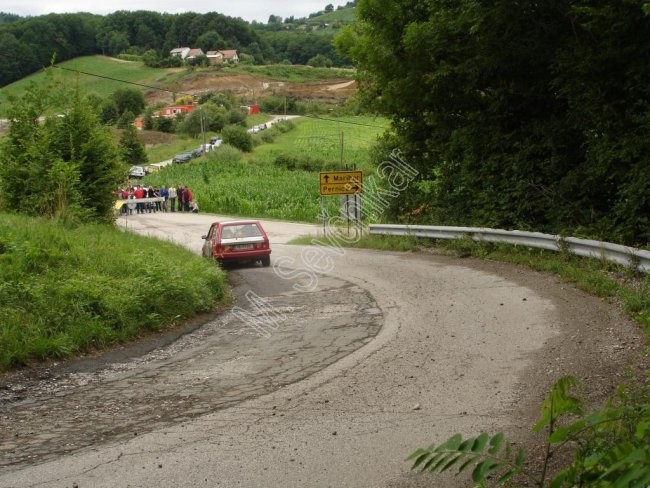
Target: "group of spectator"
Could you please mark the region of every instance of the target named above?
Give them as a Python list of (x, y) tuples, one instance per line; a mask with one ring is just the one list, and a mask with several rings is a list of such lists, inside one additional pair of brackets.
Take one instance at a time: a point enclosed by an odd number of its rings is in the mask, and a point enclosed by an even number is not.
[[(165, 185), (159, 188), (153, 186), (147, 187), (140, 185), (135, 185), (130, 188), (124, 188), (120, 190), (118, 196), (123, 200), (130, 200), (135, 199), (135, 208), (127, 203), (122, 205), (120, 212), (123, 216), (133, 214), (134, 209), (137, 214), (144, 213), (150, 213), (159, 211), (168, 212), (198, 212), (198, 206), (193, 197), (193, 194), (189, 187), (183, 186), (176, 187), (171, 185), (168, 189)], [(162, 197), (163, 201), (149, 202), (137, 201), (138, 199)]]

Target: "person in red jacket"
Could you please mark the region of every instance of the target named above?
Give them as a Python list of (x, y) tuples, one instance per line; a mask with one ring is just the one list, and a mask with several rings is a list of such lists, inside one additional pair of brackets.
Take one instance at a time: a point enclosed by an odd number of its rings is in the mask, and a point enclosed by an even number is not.
[[(143, 187), (139, 186), (134, 190), (134, 195), (136, 199), (140, 199), (146, 197)], [(136, 213), (143, 213), (145, 212), (144, 205), (142, 202), (138, 202), (136, 206)]]
[(186, 196), (184, 204), (185, 206), (185, 211), (190, 213), (191, 209), (191, 203), (193, 200), (193, 195), (189, 187), (186, 187), (185, 190), (186, 192)]

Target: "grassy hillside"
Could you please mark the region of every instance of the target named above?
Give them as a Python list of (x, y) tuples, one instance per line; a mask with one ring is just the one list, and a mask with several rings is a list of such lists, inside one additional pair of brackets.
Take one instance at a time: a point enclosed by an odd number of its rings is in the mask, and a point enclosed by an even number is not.
[[(124, 61), (104, 56), (87, 56), (68, 61), (59, 64), (63, 69), (54, 71), (55, 80), (66, 86), (78, 85), (82, 92), (89, 93), (94, 92), (105, 98), (116, 90), (125, 86), (123, 83), (102, 77), (114, 78), (125, 81), (157, 86), (168, 81), (166, 77), (172, 76), (179, 70), (165, 70), (149, 68), (140, 63)], [(5, 114), (8, 107), (7, 95), (12, 94), (18, 96), (22, 94), (28, 84), (32, 82), (39, 84), (46, 82), (46, 74), (41, 71), (4, 87), (0, 91), (0, 115)], [(76, 70), (100, 75), (101, 77), (91, 76), (67, 70)]]
[(13, 215), (0, 214), (0, 371), (32, 361), (67, 357), (137, 336), (144, 331), (164, 329), (183, 318), (211, 309), (218, 303), (227, 300), (224, 272), (212, 262), (172, 244), (120, 231), (110, 226), (86, 225), (70, 228), (49, 221)]
[(345, 7), (332, 12), (324, 13), (320, 15), (307, 19), (307, 24), (320, 23), (335, 23), (333, 22), (351, 23), (355, 21), (355, 7)]

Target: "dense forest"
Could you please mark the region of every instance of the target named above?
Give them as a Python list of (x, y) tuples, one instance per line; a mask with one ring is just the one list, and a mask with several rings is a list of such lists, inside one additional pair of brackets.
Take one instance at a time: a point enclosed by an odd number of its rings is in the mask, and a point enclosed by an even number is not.
[[(182, 46), (199, 47), (204, 50), (236, 49), (254, 64), (278, 63), (305, 64), (312, 58), (319, 55), (326, 59), (328, 65), (339, 66), (351, 63), (349, 59), (337, 53), (331, 42), (337, 30), (326, 24), (306, 24), (304, 19), (282, 19), (272, 15), (268, 24), (251, 23), (214, 12), (203, 14), (193, 13), (171, 14), (148, 11), (118, 11), (105, 16), (84, 13), (64, 14), (49, 14), (44, 16), (23, 18), (7, 13), (0, 13), (0, 86), (6, 85), (51, 64), (53, 59), (58, 62), (84, 55), (100, 54), (109, 55), (154, 53), (158, 59), (168, 58), (170, 49)], [(334, 10), (330, 3), (322, 13)]]
[(449, 2), (445, 0), (359, 0), (356, 6), (357, 22), (343, 30), (337, 41), (338, 47), (356, 61), (365, 104), (392, 118), (394, 135), (386, 139), (387, 146), (400, 148), (407, 161), (419, 169), (419, 180), (395, 201), (392, 218), (446, 225), (470, 225), (590, 236), (611, 241), (644, 246), (650, 245), (650, 2), (639, 0), (546, 0)]

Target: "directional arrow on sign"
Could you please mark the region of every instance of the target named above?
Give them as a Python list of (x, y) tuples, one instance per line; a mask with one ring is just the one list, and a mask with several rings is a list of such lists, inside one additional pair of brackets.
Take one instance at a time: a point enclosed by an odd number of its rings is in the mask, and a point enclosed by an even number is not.
[(320, 172), (320, 195), (340, 195), (360, 193), (363, 192), (363, 173), (360, 171), (335, 171), (331, 172)]

